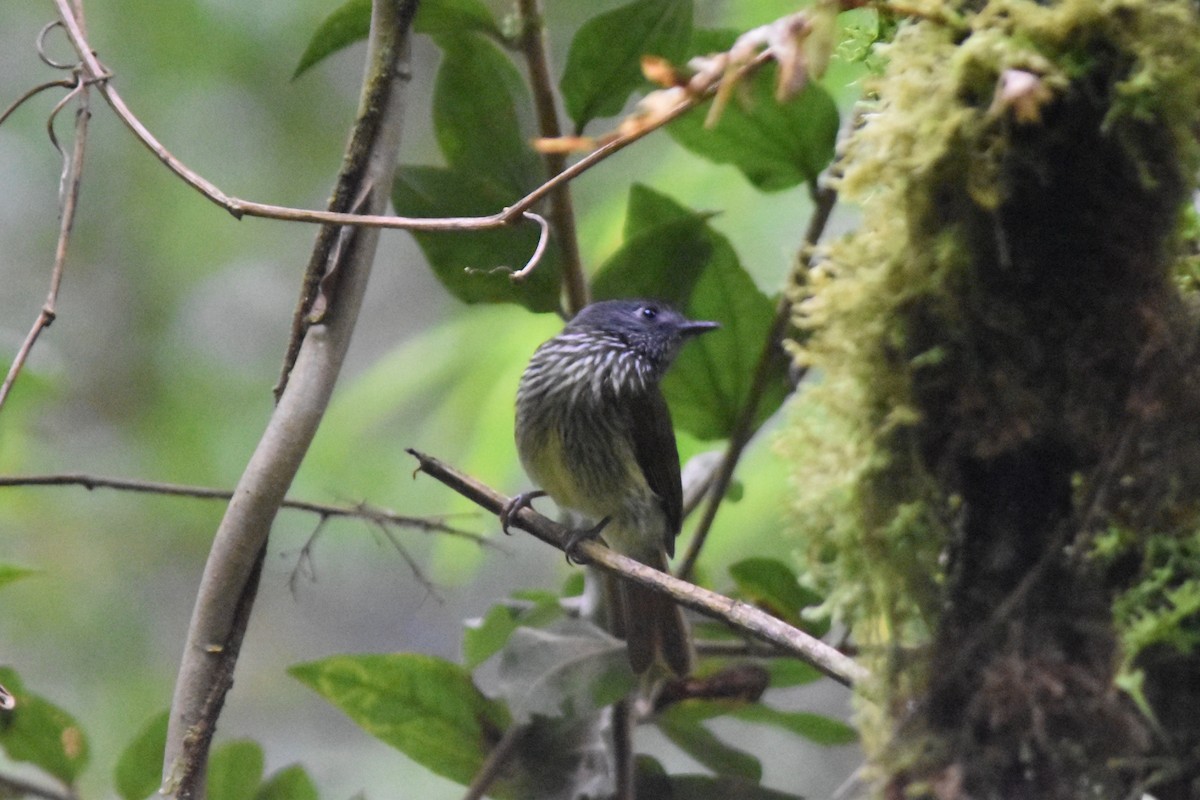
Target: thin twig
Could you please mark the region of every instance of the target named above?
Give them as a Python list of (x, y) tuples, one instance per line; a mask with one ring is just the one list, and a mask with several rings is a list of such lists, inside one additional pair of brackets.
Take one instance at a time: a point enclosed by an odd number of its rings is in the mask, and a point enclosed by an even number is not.
[(50, 326), (56, 317), (57, 300), (64, 272), (70, 236), (74, 224), (80, 189), (84, 154), (86, 146), (88, 123), (90, 119), (88, 83), (81, 80), (56, 108), (55, 112), (74, 95), (78, 97), (74, 142), (71, 154), (65, 165), (61, 183), (61, 198), (60, 227), (47, 297), (30, 330), (18, 350), (3, 382), (0, 386), (0, 408), (1, 410), (16, 380), (41, 332)]
[(479, 800), (483, 798), (503, 771), (503, 767), (516, 752), (516, 745), (528, 729), (528, 725), (512, 723), (492, 748), (479, 771), (472, 780), (461, 800)]
[[(81, 486), (89, 490), (101, 488), (132, 492), (192, 498), (196, 499), (229, 501), (234, 495), (232, 490), (152, 481), (104, 477), (80, 473), (19, 476), (0, 476), (0, 487), (55, 486)], [(480, 546), (504, 550), (501, 545), (482, 535), (451, 526), (436, 518), (406, 516), (364, 503), (352, 505), (337, 505), (285, 498), (280, 507), (317, 514), (321, 519), (342, 518), (359, 519), (375, 524), (389, 525), (445, 534), (466, 539)]]
[[(766, 390), (776, 360), (785, 357), (780, 346), (789, 325), (792, 308), (791, 300), (785, 291), (779, 298), (771, 325), (755, 368), (747, 397), (733, 426), (725, 454), (719, 462), (708, 490), (708, 499), (703, 515), (694, 532), (685, 555), (676, 573), (680, 578), (687, 579), (693, 574), (695, 565), (729, 487), (738, 462), (756, 429), (755, 420), (762, 397)], [(810, 258), (810, 251), (822, 235), (837, 199), (836, 191), (826, 187), (815, 194), (815, 204), (798, 261), (800, 273), (807, 269)]]
[[(193, 188), (238, 219), (247, 216), (287, 221), (422, 231), (460, 231), (494, 229), (521, 222), (526, 212), (543, 199), (597, 164), (684, 114), (716, 94), (717, 83), (684, 98), (673, 108), (633, 131), (619, 135), (564, 169), (512, 205), (494, 214), (475, 217), (417, 218), (377, 214), (361, 214), (296, 208), (255, 202), (229, 196), (209, 181), (189, 168), (167, 150), (130, 110), (112, 84), (112, 75), (96, 57), (87, 39), (71, 19), (67, 0), (54, 0), (64, 20), (66, 32), (92, 82), (127, 128), (168, 168)], [(738, 69), (735, 79), (739, 80), (772, 60), (772, 53), (765, 51)]]
[[(676, 602), (719, 620), (754, 637), (781, 647), (840, 683), (850, 686), (866, 679), (868, 673), (863, 667), (827, 644), (769, 614), (746, 603), (716, 593), (654, 569), (633, 559), (615, 552), (596, 541), (584, 541), (575, 548), (589, 564), (669, 596)], [(511, 499), (432, 456), (409, 449), (419, 463), (419, 469), (488, 511), (498, 515)], [(562, 550), (571, 531), (526, 507), (513, 516), (513, 525)]]
[[(541, 137), (551, 139), (560, 137), (562, 132), (557, 109), (554, 84), (549, 65), (542, 13), (539, 0), (518, 0), (517, 9), (521, 24), (520, 45), (527, 65), (539, 130)], [(562, 265), (568, 316), (572, 316), (589, 303), (589, 289), (580, 254), (575, 216), (569, 185), (565, 183), (550, 195), (551, 216), (562, 257)], [(543, 158), (548, 178), (553, 178), (563, 172), (566, 166), (566, 155), (561, 153), (544, 153)]]
[(8, 117), (27, 101), (31, 99), (43, 91), (53, 88), (73, 88), (78, 84), (78, 80), (60, 79), (59, 80), (49, 81), (34, 87), (28, 90), (9, 105), (0, 116), (0, 126), (8, 119)]
[(376, 528), (380, 533), (392, 546), (406, 563), (415, 579), (419, 582), (426, 591), (432, 597), (441, 605), (445, 602), (444, 598), (438, 590), (433, 580), (426, 575), (424, 571), (404, 546), (387, 526), (380, 524), (376, 524)]

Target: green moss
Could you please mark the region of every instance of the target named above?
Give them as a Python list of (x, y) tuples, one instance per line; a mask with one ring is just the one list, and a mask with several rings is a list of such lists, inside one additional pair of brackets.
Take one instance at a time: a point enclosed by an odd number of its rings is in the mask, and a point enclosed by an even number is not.
[[(860, 230), (831, 246), (795, 308), (798, 323), (810, 333), (793, 353), (820, 376), (819, 384), (799, 398), (783, 446), (794, 466), (796, 526), (804, 546), (808, 578), (828, 595), (828, 608), (851, 626), (876, 677), (877, 730), (863, 730), (868, 745), (892, 739), (891, 716), (942, 670), (911, 654), (938, 641), (952, 643), (999, 603), (1074, 518), (1089, 522), (1104, 463), (1147, 376), (1147, 356), (1164, 330), (1186, 330), (1183, 294), (1197, 292), (1195, 221), (1185, 211), (1200, 158), (1195, 133), (1200, 126), (1200, 25), (1192, 0), (995, 0), (991, 2), (931, 3), (925, 20), (903, 24), (878, 52), (888, 63), (863, 105), (860, 124), (844, 147), (837, 183), (842, 195), (864, 209)], [(1082, 672), (1108, 669), (1111, 643), (1097, 620), (1098, 597), (1079, 574), (1066, 572), (1046, 596), (1078, 618), (1079, 651), (1064, 656), (1062, 680), (1087, 685)], [(1122, 627), (1130, 653), (1138, 637), (1158, 643), (1168, 616), (1154, 613)], [(1032, 93), (1004, 98), (997, 85), (1011, 69), (1034, 76)], [(1177, 615), (1192, 607), (1185, 581), (1162, 601)], [(951, 701), (983, 679), (969, 676), (938, 687)], [(1093, 712), (1120, 722), (1120, 709), (1097, 696)], [(1052, 754), (1069, 766), (1093, 745), (1084, 737), (1077, 752)], [(954, 746), (920, 744), (912, 749), (918, 759)], [(1122, 502), (1147, 503), (1152, 492), (1121, 491)], [(1157, 516), (1163, 509), (1142, 507), (1130, 516)], [(1063, 635), (1063, 622), (1044, 636)]]

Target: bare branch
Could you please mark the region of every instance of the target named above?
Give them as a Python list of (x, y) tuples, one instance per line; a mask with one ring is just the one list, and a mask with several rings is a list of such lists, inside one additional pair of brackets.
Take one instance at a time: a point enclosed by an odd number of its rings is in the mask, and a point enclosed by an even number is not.
[[(539, 0), (518, 0), (517, 8), (521, 23), (520, 44), (528, 69), (540, 136), (552, 139), (562, 134), (556, 103), (553, 80), (549, 66), (543, 19)], [(567, 301), (567, 315), (572, 316), (589, 303), (589, 290), (580, 255), (575, 215), (569, 185), (564, 183), (550, 195), (551, 216), (563, 258), (563, 276)], [(545, 152), (543, 156), (548, 178), (553, 178), (564, 171), (566, 164), (565, 153)]]
[[(600, 162), (672, 121), (716, 95), (720, 79), (679, 99), (678, 103), (628, 131), (607, 138), (602, 145), (552, 177), (512, 205), (494, 214), (476, 217), (417, 218), (387, 215), (349, 213), (344, 211), (302, 209), (248, 201), (228, 195), (173, 156), (153, 135), (130, 110), (112, 84), (112, 75), (97, 58), (83, 33), (70, 19), (68, 0), (54, 0), (64, 20), (67, 35), (79, 55), (89, 83), (94, 83), (105, 100), (130, 131), (169, 169), (203, 195), (238, 219), (248, 216), (298, 222), (420, 231), (459, 231), (493, 229), (519, 223), (533, 206)], [(732, 79), (740, 80), (773, 59), (773, 53), (768, 49), (737, 69)]]
[[(365, 291), (379, 238), (378, 229), (360, 229), (347, 248), (328, 250), (331, 261), (320, 270), (327, 304), (320, 322), (307, 329), (287, 385), (244, 471), (215, 536), (195, 602), (173, 700), (164, 759), (164, 793), (185, 800), (202, 795), (209, 736), (232, 681), (232, 675), (261, 568), (268, 533), (322, 419), (345, 358)], [(340, 214), (361, 207), (375, 217), (385, 208), (399, 147), (410, 24), (416, 8), (416, 0), (376, 0), (373, 6), (365, 76), (356, 119), (338, 180), (333, 209)], [(65, 22), (88, 69), (100, 68), (70, 19)], [(101, 88), (112, 103), (115, 96), (107, 82)], [(336, 280), (331, 286), (323, 283), (331, 274)], [(55, 0), (64, 13), (66, 0)]]
[[(230, 490), (143, 480), (113, 478), (80, 473), (62, 473), (58, 474), (19, 476), (0, 476), (0, 487), (57, 486), (81, 486), (89, 490), (100, 488), (131, 492), (183, 497), (195, 499), (229, 501), (235, 494)], [(466, 539), (482, 547), (488, 547), (504, 551), (503, 547), (485, 536), (449, 525), (437, 518), (406, 516), (365, 503), (350, 505), (337, 505), (285, 498), (280, 507), (317, 514), (321, 519), (341, 518), (358, 519), (377, 525), (394, 526), (444, 534)]]
[[(759, 609), (659, 571), (613, 551), (596, 541), (583, 541), (575, 550), (585, 556), (589, 564), (671, 597), (674, 601), (721, 621), (754, 637), (781, 647), (840, 683), (851, 686), (866, 679), (867, 671), (851, 659), (827, 644)], [(409, 449), (419, 463), (419, 469), (491, 513), (499, 514), (510, 500), (484, 484), (429, 455)], [(527, 507), (514, 516), (514, 524), (555, 547), (563, 549), (570, 531)]]
[(65, 162), (61, 183), (60, 227), (48, 293), (42, 308), (18, 350), (3, 382), (0, 386), (0, 408), (1, 410), (19, 374), (42, 331), (50, 326), (56, 317), (57, 299), (63, 276), (71, 232), (73, 228), (80, 189), (84, 154), (90, 117), (88, 84), (84, 81), (77, 81), (71, 91), (56, 107), (50, 118), (51, 138), (57, 148), (52, 129), (54, 115), (73, 97), (78, 97), (74, 142), (70, 157)]
[[(772, 368), (777, 359), (785, 357), (781, 348), (782, 340), (788, 328), (792, 307), (790, 299), (785, 292), (779, 299), (772, 324), (755, 368), (747, 398), (734, 424), (725, 454), (718, 464), (707, 491), (708, 502), (693, 535), (677, 573), (679, 577), (687, 579), (691, 576), (700, 553), (730, 484), (739, 459), (755, 430), (754, 420)], [(836, 191), (824, 187), (816, 196), (816, 203), (799, 257), (800, 271), (807, 270), (810, 249), (816, 244), (824, 230), (837, 199)]]

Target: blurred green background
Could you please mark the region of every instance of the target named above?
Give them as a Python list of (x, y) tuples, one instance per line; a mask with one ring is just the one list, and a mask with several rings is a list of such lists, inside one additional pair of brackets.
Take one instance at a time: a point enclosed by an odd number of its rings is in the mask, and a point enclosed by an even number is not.
[[(229, 216), (171, 176), (95, 95), (79, 213), (55, 324), (43, 335), (0, 418), (0, 474), (76, 472), (221, 487), (233, 486), (267, 419), (300, 280), (315, 233), (310, 226)], [(453, 799), (462, 792), (373, 739), (283, 672), (289, 664), (337, 653), (413, 650), (457, 659), (462, 623), (514, 588), (557, 587), (569, 572), (560, 555), (520, 534), (502, 541), (506, 554), (411, 531), (397, 537), (436, 585), (436, 596), (423, 586), (389, 542), (363, 522), (332, 521), (314, 546), (314, 574), (288, 584), (316, 518), (284, 511), (274, 527), (261, 590), (217, 740), (253, 736), (266, 747), (269, 770), (299, 760), (311, 771), (325, 797), (394, 796), (399, 779), (413, 796)], [(0, 560), (38, 570), (0, 593), (0, 662), (15, 667), (29, 688), (76, 714), (90, 738), (94, 757), (81, 789), (90, 798), (110, 795), (115, 757), (145, 721), (168, 704), (196, 585), (222, 508), (221, 503), (59, 487), (0, 489)], [(439, 455), (508, 493), (527, 487), (512, 445), (512, 399), (520, 372), (535, 346), (558, 329), (559, 319), (513, 307), (464, 307), (437, 285), (408, 234), (385, 233), (366, 304), (339, 390), (291, 496), (316, 501), (376, 504), (407, 514), (452, 514), (460, 526), (498, 537), (497, 525), (427, 478), (413, 481), (409, 445)], [(289, 78), (309, 38), (334, 2), (94, 0), (85, 6), (91, 41), (132, 110), (176, 156), (233, 196), (299, 207), (323, 207), (353, 115), (361, 71), (362, 45), (341, 52), (294, 82)], [(587, 174), (573, 185), (585, 261), (593, 267), (616, 248), (629, 184), (641, 181), (695, 209), (720, 211), (713, 224), (729, 237), (762, 289), (773, 294), (781, 286), (803, 234), (810, 206), (804, 188), (764, 196), (735, 170), (699, 160), (658, 133)], [(45, 298), (57, 232), (59, 157), (45, 136), (46, 117), (60, 95), (50, 91), (22, 107), (0, 130), (0, 353), (8, 364)], [(771, 452), (768, 427), (738, 471), (746, 491), (719, 516), (701, 569), (717, 590), (728, 586), (724, 565), (748, 555), (791, 556), (786, 534), (786, 471)], [(734, 721), (717, 723), (765, 761), (765, 783), (812, 796), (827, 795), (857, 762), (855, 748), (795, 750), (795, 740)], [(0, 5), (0, 106), (55, 75), (35, 55), (35, 36), (56, 14), (49, 0), (11, 0)], [(403, 163), (438, 163), (429, 117), (430, 84), (440, 56), (430, 41), (414, 42), (411, 102), (401, 153)], [(697, 25), (748, 29), (796, 9), (792, 2), (697, 0)], [(620, 3), (547, 2), (552, 57), (560, 70), (572, 34), (587, 16)], [(825, 682), (796, 695), (795, 706), (845, 716), (848, 693)], [(845, 108), (855, 94), (851, 69), (837, 63), (826, 81)], [(662, 741), (646, 743), (673, 766), (685, 760)], [(64, 38), (50, 34), (50, 54), (71, 60)], [(681, 439), (684, 459), (713, 446)], [(58, 119), (59, 138), (70, 140), (70, 112)], [(506, 2), (490, 2), (499, 17), (509, 12)]]

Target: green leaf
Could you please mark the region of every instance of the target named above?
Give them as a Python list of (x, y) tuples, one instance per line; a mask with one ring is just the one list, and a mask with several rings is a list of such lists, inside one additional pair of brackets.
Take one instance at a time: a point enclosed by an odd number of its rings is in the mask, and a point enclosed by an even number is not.
[(629, 297), (648, 297), (667, 302), (681, 309), (686, 309), (698, 281), (714, 257), (714, 243), (708, 234), (703, 216), (691, 215), (644, 228), (627, 240), (598, 270), (593, 281), (593, 296), (596, 300)]
[(483, 618), (469, 621), (465, 627), (463, 644), (464, 664), (469, 669), (474, 669), (503, 648), (512, 633), (520, 626), (539, 627), (561, 616), (562, 610), (555, 596), (550, 595), (532, 602), (506, 601), (491, 607)]
[(820, 603), (823, 598), (811, 590), (801, 586), (795, 573), (788, 565), (776, 559), (764, 558), (749, 558), (730, 566), (729, 571), (742, 597), (751, 603), (769, 612), (792, 625), (819, 636), (827, 632), (830, 623), (827, 619), (814, 622), (803, 618), (801, 614), (803, 609)]
[(6, 667), (0, 669), (0, 683), (13, 695), (16, 705), (12, 711), (0, 713), (0, 745), (12, 760), (31, 763), (67, 784), (73, 784), (89, 758), (89, 747), (87, 739), (75, 719), (65, 711), (42, 698), (25, 690), (23, 683), (15, 671)]
[(265, 782), (261, 785), (255, 795), (255, 800), (319, 800), (319, 795), (315, 785), (303, 767), (296, 763), (276, 772)]
[[(688, 344), (662, 383), (676, 426), (703, 440), (727, 438), (749, 393), (754, 370), (773, 323), (776, 305), (759, 290), (740, 264), (730, 242), (707, 225), (708, 215), (697, 213), (642, 185), (632, 188), (625, 229), (631, 236), (597, 271), (592, 285), (595, 299), (646, 296), (669, 302), (694, 319), (718, 321), (723, 328)], [(755, 418), (757, 426), (778, 408), (791, 390), (786, 379), (786, 360), (780, 352), (771, 363)], [(649, 218), (662, 221), (650, 224)]]
[[(368, 36), (371, 16), (371, 0), (349, 0), (333, 11), (320, 25), (309, 42), (292, 77), (295, 79), (328, 56)], [(499, 37), (500, 32), (490, 12), (479, 0), (424, 0), (419, 5), (413, 23), (413, 30), (418, 33), (433, 34), (452, 32), (478, 31)]]
[(594, 17), (581, 27), (572, 41), (560, 85), (567, 111), (580, 132), (590, 120), (619, 113), (631, 93), (644, 83), (641, 71), (641, 56), (656, 55), (671, 61), (680, 61), (691, 35), (692, 21), (692, 0), (636, 0), (629, 4)]
[(169, 710), (164, 710), (150, 719), (120, 755), (115, 772), (115, 786), (120, 796), (126, 800), (143, 800), (156, 792), (161, 784), (163, 758), (169, 720)]
[(698, 214), (683, 206), (670, 197), (643, 185), (634, 183), (630, 188), (623, 234), (624, 240), (630, 240), (645, 232), (670, 221), (701, 218), (706, 220), (711, 214)]
[(369, 33), (371, 10), (371, 0), (348, 0), (344, 4), (335, 9), (318, 27), (309, 42), (292, 76), (293, 80), (331, 54), (367, 37)]
[[(710, 230), (708, 234), (714, 244), (714, 256), (697, 283), (685, 312), (693, 319), (719, 321), (723, 328), (700, 338), (686, 347), (663, 381), (663, 390), (672, 408), (676, 425), (703, 440), (727, 438), (733, 429), (741, 409), (749, 399), (754, 370), (771, 332), (776, 304), (760, 291), (738, 261), (728, 240)], [(770, 363), (753, 421), (755, 429), (779, 407), (790, 392), (787, 376), (787, 360), (779, 349)]]
[(636, 680), (629, 668), (624, 644), (591, 623), (575, 619), (566, 619), (549, 629), (521, 627), (514, 631), (499, 657), (498, 671), (492, 682), (481, 686), (489, 695), (505, 697), (515, 719), (524, 722), (536, 715), (547, 717), (581, 717), (613, 703), (630, 692), (636, 685)]
[(370, 734), (401, 751), (435, 773), (465, 785), (473, 778), (510, 720), (503, 705), (483, 697), (464, 668), (444, 660), (420, 654), (367, 654), (337, 656), (291, 667), (288, 672), (330, 701)]
[(717, 774), (745, 779), (756, 783), (761, 780), (762, 765), (757, 758), (722, 741), (703, 726), (702, 721), (714, 716), (713, 703), (701, 701), (686, 700), (671, 707), (657, 718), (656, 723), (666, 737), (697, 761)]
[[(705, 103), (666, 126), (669, 133), (681, 146), (714, 163), (734, 165), (758, 189), (768, 192), (790, 188), (802, 182), (813, 181), (832, 160), (839, 123), (836, 103), (825, 89), (814, 82), (796, 97), (782, 104), (775, 99), (776, 66), (770, 63), (747, 80), (747, 91), (734, 94), (713, 128), (703, 127), (710, 107)], [(732, 46), (737, 33), (729, 31), (697, 31), (691, 51), (699, 53), (718, 52)]]
[(0, 588), (17, 580), (36, 574), (39, 571), (10, 564), (0, 563)]
[[(515, 226), (483, 231), (437, 232), (413, 232), (414, 237), (438, 279), (453, 296), (468, 304), (509, 302), (516, 303), (536, 312), (554, 312), (559, 306), (561, 269), (557, 248), (549, 247), (535, 270), (523, 282), (515, 282), (503, 271), (491, 272), (499, 266), (515, 270), (523, 267), (535, 250), (539, 236), (538, 226), (530, 221)], [(437, 167), (408, 166), (397, 169), (393, 191), (393, 203), (399, 215), (424, 217), (481, 216), (496, 213), (519, 198), (517, 194), (484, 177), (463, 171)]]
[(741, 720), (778, 727), (822, 745), (829, 746), (849, 744), (857, 740), (857, 733), (852, 727), (838, 720), (808, 712), (786, 712), (761, 704), (749, 704), (732, 711), (730, 715)]
[[(484, 37), (471, 34), (445, 34), (435, 37), (444, 55), (435, 80), (433, 102), (433, 121), (438, 144), (449, 166), (457, 172), (485, 178), (509, 191), (515, 199), (540, 183), (543, 172), (539, 158), (529, 144), (530, 132), (523, 132), (518, 109), (529, 108), (528, 89), (510, 58)], [(488, 213), (501, 210), (493, 207)]]
[(207, 774), (207, 797), (211, 800), (254, 800), (256, 792), (262, 779), (264, 767), (264, 755), (262, 749), (256, 742), (249, 740), (234, 740), (215, 747), (209, 760)]

